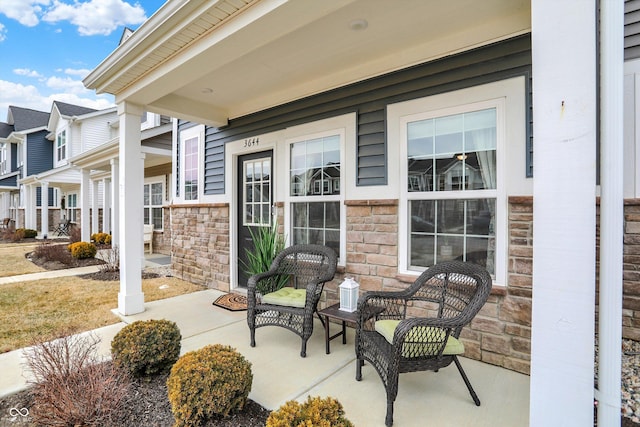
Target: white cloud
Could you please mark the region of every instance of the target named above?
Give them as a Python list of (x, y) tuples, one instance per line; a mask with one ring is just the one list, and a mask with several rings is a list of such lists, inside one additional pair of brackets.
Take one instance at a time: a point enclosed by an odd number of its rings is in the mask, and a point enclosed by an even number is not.
[(19, 68), (13, 70), (14, 74), (22, 76), (38, 78), (44, 77), (36, 71), (25, 68)]
[(50, 4), (50, 0), (2, 0), (0, 3), (0, 13), (5, 15), (9, 18), (14, 19), (26, 26), (33, 27), (39, 23), (39, 16), (42, 12), (42, 8), (41, 5), (46, 6)]
[(142, 23), (147, 19), (143, 8), (138, 4), (132, 5), (123, 0), (90, 0), (86, 2), (75, 2), (71, 4), (64, 3), (59, 0), (53, 0), (53, 6), (41, 17), (44, 21), (53, 23), (61, 21), (68, 21), (77, 26), (79, 34), (88, 36), (93, 35), (109, 35), (120, 26), (135, 25)]
[(74, 79), (69, 77), (61, 78), (62, 77), (51, 76), (46, 81), (46, 86), (51, 89), (56, 90), (62, 90), (68, 93), (73, 94), (85, 94), (91, 92), (85, 88), (81, 80)]
[(64, 70), (64, 73), (71, 76), (76, 76), (82, 79), (88, 75), (91, 71), (90, 69), (74, 69), (68, 68)]

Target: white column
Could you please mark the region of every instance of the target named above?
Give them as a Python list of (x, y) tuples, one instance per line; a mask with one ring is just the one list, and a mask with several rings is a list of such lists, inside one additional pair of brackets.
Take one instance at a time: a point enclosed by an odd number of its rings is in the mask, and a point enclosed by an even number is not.
[(91, 211), (91, 234), (98, 233), (99, 231), (99, 182), (101, 181), (96, 180), (92, 180), (91, 183), (92, 194), (91, 199), (92, 210)]
[(25, 185), (25, 228), (32, 229), (36, 229), (37, 205), (37, 193), (34, 186), (30, 185)]
[(81, 187), (80, 191), (81, 219), (81, 240), (85, 242), (90, 242), (90, 180), (89, 175), (90, 171), (86, 169), (81, 169)]
[(118, 105), (119, 125), (119, 158), (120, 164), (119, 201), (120, 236), (127, 236), (120, 243), (120, 292), (118, 296), (118, 309), (121, 314), (128, 315), (144, 312), (144, 296), (142, 292), (141, 280), (142, 260), (141, 256), (143, 243), (143, 184), (144, 174), (141, 166), (141, 132), (140, 128), (142, 108), (134, 104), (123, 102)]
[(600, 244), (599, 317), (599, 331), (598, 420), (598, 425), (615, 427), (621, 425), (621, 393), (622, 287), (623, 243), (624, 211), (623, 188), (624, 151), (623, 146), (624, 137), (623, 106), (624, 93), (623, 84), (624, 67), (623, 50), (624, 7), (623, 0), (600, 1), (600, 20), (601, 122), (601, 168)]
[(49, 188), (49, 184), (46, 182), (42, 182), (41, 185), (41, 236), (46, 239), (48, 236), (49, 225), (48, 220), (48, 212), (49, 196), (48, 192)]
[(565, 425), (593, 425), (593, 406), (595, 279), (596, 128), (596, 61), (595, 0), (556, 1), (552, 0), (532, 0), (533, 112), (534, 157), (533, 274), (533, 290), (530, 398), (530, 427), (541, 427)]
[(111, 198), (112, 220), (111, 226), (112, 238), (112, 246), (119, 246), (120, 225), (119, 216), (119, 163), (118, 159), (111, 159)]
[(103, 232), (108, 233), (112, 233), (111, 220), (111, 211), (110, 213), (111, 205), (111, 180), (106, 178), (102, 180), (103, 186), (103, 215), (102, 228)]

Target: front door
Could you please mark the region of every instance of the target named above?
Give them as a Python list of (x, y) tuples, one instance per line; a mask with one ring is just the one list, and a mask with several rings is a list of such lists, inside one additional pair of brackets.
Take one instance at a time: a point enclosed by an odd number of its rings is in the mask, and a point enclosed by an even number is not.
[(245, 271), (245, 264), (247, 260), (247, 251), (253, 249), (250, 229), (255, 234), (259, 227), (270, 227), (272, 223), (273, 188), (272, 183), (272, 150), (238, 156), (237, 172), (238, 192), (237, 196), (238, 252), (237, 275), (239, 287), (247, 287), (248, 275)]

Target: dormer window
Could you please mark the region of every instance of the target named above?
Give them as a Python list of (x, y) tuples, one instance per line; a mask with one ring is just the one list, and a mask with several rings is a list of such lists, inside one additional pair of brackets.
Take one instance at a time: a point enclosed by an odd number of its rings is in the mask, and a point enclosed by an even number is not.
[(60, 161), (66, 159), (66, 149), (67, 145), (66, 136), (66, 130), (63, 130), (57, 135), (56, 142), (57, 161)]

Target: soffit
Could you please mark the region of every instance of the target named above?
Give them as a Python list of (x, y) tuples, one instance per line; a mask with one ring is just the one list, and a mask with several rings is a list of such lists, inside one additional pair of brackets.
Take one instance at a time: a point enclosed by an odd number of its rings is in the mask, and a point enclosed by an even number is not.
[[(187, 11), (182, 8), (144, 35), (148, 49), (136, 53), (134, 48), (128, 53), (110, 59), (110, 68), (98, 69), (88, 80), (90, 87), (116, 95), (116, 101), (128, 101), (143, 105), (151, 111), (214, 125), (224, 124), (226, 120), (405, 67), (530, 31), (530, 0), (453, 0), (445, 2), (420, 0), (327, 0), (319, 2), (260, 0), (228, 0), (216, 3), (213, 7)], [(359, 19), (367, 20), (366, 30), (352, 30), (349, 23)], [(172, 29), (165, 26), (172, 22)]]

